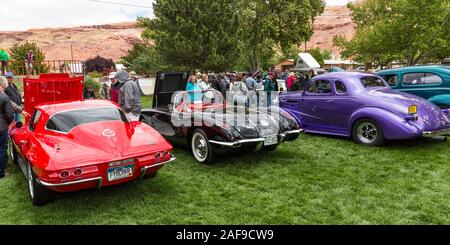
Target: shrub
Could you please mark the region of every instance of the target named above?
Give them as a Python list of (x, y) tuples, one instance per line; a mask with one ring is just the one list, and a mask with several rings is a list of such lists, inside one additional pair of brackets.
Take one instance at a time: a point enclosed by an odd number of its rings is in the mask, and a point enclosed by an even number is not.
[(89, 71), (88, 76), (94, 78), (99, 78), (103, 77), (103, 73), (95, 71), (91, 72), (90, 73)]
[(85, 76), (84, 85), (83, 91), (87, 89), (88, 87), (92, 87), (94, 89), (96, 98), (98, 98), (100, 89), (101, 88), (101, 84), (93, 78), (89, 76)]
[(95, 72), (93, 71), (104, 73), (105, 71), (109, 72), (111, 68), (115, 69), (115, 64), (112, 59), (108, 59), (97, 55), (96, 57), (86, 60), (85, 64), (86, 72)]
[(25, 55), (29, 50), (33, 50), (35, 60), (35, 64), (33, 65), (33, 69), (35, 74), (48, 73), (49, 69), (49, 66), (42, 62), (45, 60), (45, 56), (42, 51), (37, 45), (36, 43), (26, 41), (22, 43), (18, 42), (14, 43), (10, 50), (10, 59), (11, 57), (10, 69), (16, 74), (26, 74), (26, 68), (24, 63), (25, 59)]

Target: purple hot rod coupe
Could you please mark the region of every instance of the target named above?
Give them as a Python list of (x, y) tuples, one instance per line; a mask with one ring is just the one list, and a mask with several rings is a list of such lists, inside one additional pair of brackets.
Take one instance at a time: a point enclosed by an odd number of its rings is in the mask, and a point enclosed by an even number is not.
[(285, 93), (280, 95), (280, 106), (292, 114), (303, 127), (306, 132), (327, 134), (351, 137), (358, 143), (369, 145), (381, 145), (386, 140), (409, 139), (424, 136), (450, 136), (450, 121), (448, 117), (449, 111), (442, 109), (420, 97), (392, 90), (382, 78), (373, 74), (342, 72), (338, 72), (316, 76), (306, 84), (303, 91)]

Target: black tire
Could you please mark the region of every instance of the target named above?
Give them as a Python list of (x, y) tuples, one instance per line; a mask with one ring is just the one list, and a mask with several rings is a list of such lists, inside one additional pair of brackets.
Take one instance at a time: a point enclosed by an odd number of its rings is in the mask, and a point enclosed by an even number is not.
[(31, 169), (30, 164), (27, 164), (27, 176), (29, 189), (29, 193), (31, 201), (34, 206), (42, 206), (52, 201), (54, 197), (54, 193), (51, 190), (47, 189), (36, 181), (35, 175), (33, 171)]
[(143, 179), (151, 179), (156, 177), (158, 172), (153, 172), (155, 173), (148, 174), (143, 176)]
[(194, 157), (198, 162), (206, 164), (212, 164), (214, 159), (214, 154), (213, 149), (211, 145), (205, 132), (200, 128), (198, 128), (193, 131), (192, 136), (190, 140), (190, 145), (191, 151)]
[(275, 151), (277, 149), (278, 145), (278, 144), (275, 145), (265, 146), (264, 145), (263, 150), (268, 151)]
[(354, 125), (352, 129), (352, 137), (354, 141), (360, 144), (371, 146), (378, 146), (383, 145), (385, 140), (384, 138), (384, 134), (383, 130), (376, 121), (368, 118), (364, 118), (358, 120)]
[(18, 162), (17, 157), (17, 153), (15, 149), (11, 139), (9, 139), (8, 142), (8, 146), (10, 155), (10, 159), (14, 165), (17, 165)]

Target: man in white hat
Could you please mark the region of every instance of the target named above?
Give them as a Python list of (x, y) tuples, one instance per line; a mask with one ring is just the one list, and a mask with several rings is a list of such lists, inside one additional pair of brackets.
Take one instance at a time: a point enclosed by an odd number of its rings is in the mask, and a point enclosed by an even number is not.
[(120, 89), (123, 84), (124, 83), (118, 82), (118, 81), (116, 77), (117, 76), (117, 72), (112, 72), (109, 74), (109, 78), (111, 82), (110, 95), (110, 100), (116, 103), (118, 103), (119, 99)]

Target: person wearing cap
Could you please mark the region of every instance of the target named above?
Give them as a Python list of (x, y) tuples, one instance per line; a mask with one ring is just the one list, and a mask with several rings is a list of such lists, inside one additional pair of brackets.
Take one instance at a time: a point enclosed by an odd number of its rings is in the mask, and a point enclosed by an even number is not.
[(141, 104), (140, 100), (141, 94), (140, 88), (138, 87), (137, 83), (131, 80), (127, 72), (123, 70), (117, 72), (115, 77), (118, 82), (123, 84), (120, 89), (118, 103), (125, 112), (128, 120), (131, 121), (138, 121), (141, 113)]
[(15, 105), (13, 105), (14, 113), (14, 121), (19, 121), (20, 119), (20, 112), (22, 111), (23, 105), (22, 98), (20, 93), (17, 87), (14, 83), (14, 75), (12, 72), (8, 72), (5, 76), (8, 83), (8, 86), (6, 87), (4, 91), (5, 93)]
[(5, 78), (0, 76), (0, 179), (6, 176), (4, 172), (8, 158), (7, 156), (8, 140), (8, 131), (9, 125), (13, 122), (14, 118), (14, 112), (11, 104), (11, 100), (9, 98), (3, 91), (8, 87), (8, 82)]
[(138, 87), (142, 97), (144, 94), (140, 85), (139, 77), (136, 72), (132, 71), (128, 73), (130, 74), (129, 75), (131, 79), (132, 80), (136, 83)]
[(35, 58), (32, 50), (30, 50), (25, 54), (25, 58), (24, 56), (26, 71), (27, 75), (34, 73), (33, 69), (33, 65), (35, 61)]
[(110, 100), (118, 104), (119, 98), (120, 89), (123, 84), (123, 83), (118, 82), (116, 78), (117, 72), (111, 72), (108, 77), (110, 79), (111, 83), (110, 94), (109, 96)]
[(1, 74), (5, 74), (9, 69), (9, 61), (10, 59), (5, 49), (1, 48), (0, 49), (0, 64), (2, 68), (0, 76)]

